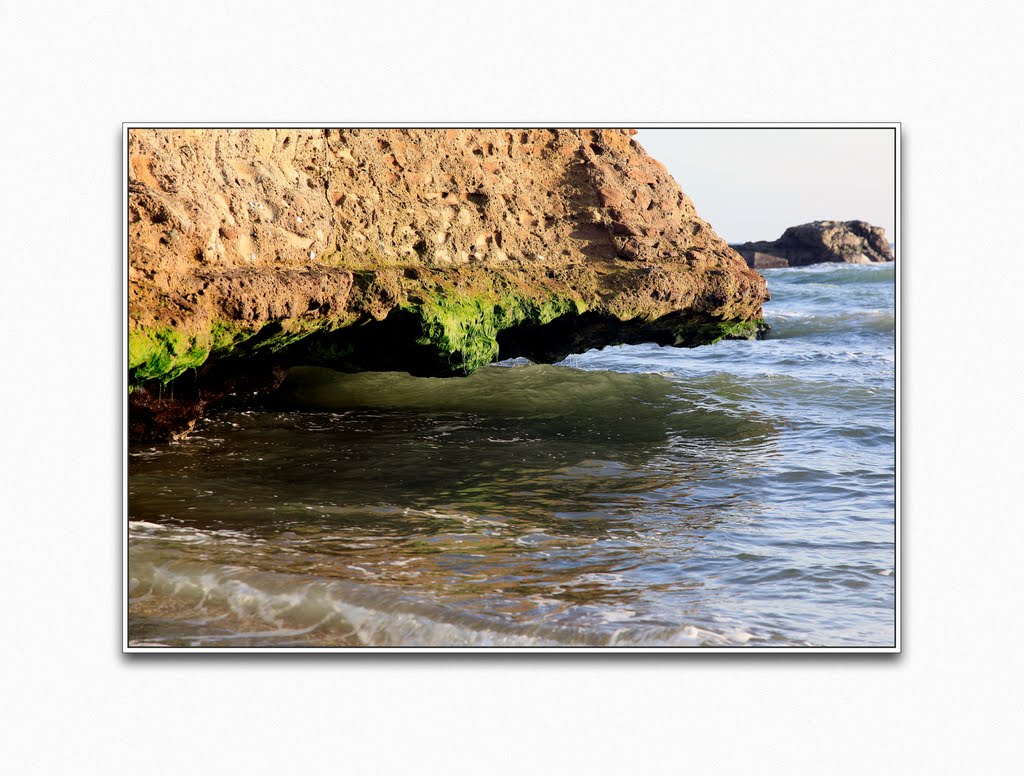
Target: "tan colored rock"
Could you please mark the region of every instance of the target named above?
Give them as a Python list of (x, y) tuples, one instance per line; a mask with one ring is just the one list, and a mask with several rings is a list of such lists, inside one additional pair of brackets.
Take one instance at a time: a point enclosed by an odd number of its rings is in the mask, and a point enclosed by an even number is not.
[[(632, 321), (631, 342), (643, 337), (645, 323), (734, 323), (760, 321), (766, 281), (704, 223), (668, 172), (632, 140), (633, 130), (473, 129), (325, 129), (131, 129), (128, 136), (130, 373), (136, 386), (155, 378), (168, 380), (248, 339), (300, 359), (311, 355), (282, 349), (310, 334), (346, 333), (352, 324), (408, 313), (420, 315), (420, 338), (448, 354), (437, 373), (467, 371), (499, 353), (498, 334), (508, 326), (542, 326), (554, 312), (602, 318), (601, 338), (572, 340), (576, 348), (615, 342), (614, 322)], [(438, 310), (481, 308), (481, 319), (452, 321)], [(698, 344), (701, 338), (664, 333), (653, 338), (677, 344)], [(284, 344), (266, 334), (271, 323), (289, 337)]]

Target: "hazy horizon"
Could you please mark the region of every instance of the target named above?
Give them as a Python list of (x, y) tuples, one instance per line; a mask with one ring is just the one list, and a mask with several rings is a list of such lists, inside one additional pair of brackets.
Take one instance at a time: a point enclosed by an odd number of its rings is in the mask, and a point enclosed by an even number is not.
[(699, 216), (710, 223), (718, 234), (731, 243), (777, 239), (787, 227), (818, 220), (862, 220), (885, 229), (889, 242), (894, 241), (895, 188), (895, 155), (892, 130), (865, 128), (798, 129), (794, 128), (735, 128), (729, 129), (681, 128), (677, 129), (641, 129), (635, 138), (648, 153), (664, 165), (695, 204)]

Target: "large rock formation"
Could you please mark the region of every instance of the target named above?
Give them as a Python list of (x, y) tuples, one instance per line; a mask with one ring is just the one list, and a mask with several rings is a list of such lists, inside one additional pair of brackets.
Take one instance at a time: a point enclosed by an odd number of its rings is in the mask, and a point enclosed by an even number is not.
[(749, 266), (759, 269), (825, 263), (866, 263), (890, 261), (894, 260), (883, 228), (873, 226), (863, 221), (818, 221), (788, 228), (778, 240), (750, 242), (732, 246), (743, 256)]
[(423, 375), (459, 375), (502, 357), (552, 361), (594, 346), (645, 341), (692, 347), (726, 337), (754, 337), (762, 331), (761, 304), (768, 299), (765, 281), (702, 220), (667, 171), (631, 140), (632, 130), (413, 130), (323, 129), (181, 130), (131, 129), (128, 137), (129, 346), (130, 436), (161, 439), (187, 426), (211, 400), (273, 388), (288, 365), (316, 364), (351, 370), (388, 368)]

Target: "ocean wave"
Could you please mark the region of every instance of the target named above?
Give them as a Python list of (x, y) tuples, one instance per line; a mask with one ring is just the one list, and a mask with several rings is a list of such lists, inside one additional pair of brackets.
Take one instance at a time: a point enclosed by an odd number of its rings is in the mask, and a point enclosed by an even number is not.
[(791, 310), (769, 312), (767, 319), (772, 328), (769, 335), (771, 339), (785, 339), (800, 338), (817, 335), (841, 335), (850, 332), (864, 332), (883, 333), (895, 335), (896, 318), (894, 312), (887, 310), (847, 310), (825, 314)]
[(577, 369), (564, 366), (530, 364), (511, 367), (489, 366), (463, 378), (423, 378), (401, 373), (373, 373), (345, 374), (321, 368), (292, 369), (279, 395), (283, 404), (304, 410), (371, 409), (425, 413), (435, 416), (446, 413), (516, 421), (501, 433), (482, 437), (492, 444), (518, 444), (559, 436), (579, 441), (650, 442), (664, 440), (677, 433), (729, 439), (760, 436), (771, 431), (771, 423), (748, 408), (741, 412), (727, 405), (688, 401), (675, 378), (659, 373)]
[(769, 287), (783, 283), (795, 286), (811, 284), (850, 285), (875, 284), (890, 285), (895, 283), (896, 273), (896, 263), (854, 264), (822, 263), (800, 267), (771, 268), (759, 270), (769, 282)]
[(767, 341), (729, 341), (690, 350), (639, 344), (592, 351), (555, 366), (508, 363), (485, 368), (466, 378), (432, 379), (393, 373), (350, 375), (315, 369), (294, 369), (273, 411), (221, 413), (203, 420), (184, 442), (131, 452), (129, 551), (129, 637), (132, 644), (187, 646), (774, 646), (888, 643), (892, 636), (895, 358), (892, 267), (829, 266), (764, 271), (775, 299), (764, 309), (772, 330)]
[(627, 617), (602, 616), (608, 627), (601, 629), (541, 623), (521, 624), (498, 618), (488, 618), (421, 599), (415, 600), (401, 592), (348, 581), (265, 571), (195, 560), (163, 560), (137, 541), (142, 538), (185, 532), (194, 542), (195, 530), (168, 527), (156, 532), (153, 524), (131, 523), (136, 540), (131, 549), (129, 565), (129, 609), (136, 626), (129, 636), (134, 646), (236, 646), (251, 643), (284, 646), (381, 647), (578, 647), (723, 646), (747, 644), (758, 639), (753, 633), (734, 626), (716, 630), (705, 625), (629, 626)]

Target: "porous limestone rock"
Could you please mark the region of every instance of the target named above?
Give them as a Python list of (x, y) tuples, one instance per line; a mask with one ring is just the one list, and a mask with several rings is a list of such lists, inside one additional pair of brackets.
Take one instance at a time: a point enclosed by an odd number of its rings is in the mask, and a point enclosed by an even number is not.
[(290, 364), (318, 364), (343, 369), (393, 369), (438, 376), (465, 374), (496, 359), (518, 356), (549, 362), (589, 348), (632, 341), (695, 347), (726, 337), (754, 337), (762, 331), (761, 306), (768, 298), (765, 280), (705, 224), (669, 173), (632, 139), (633, 129), (323, 129), (130, 129), (128, 140), (128, 282), (130, 433), (133, 438), (165, 438), (224, 395), (266, 391)]

